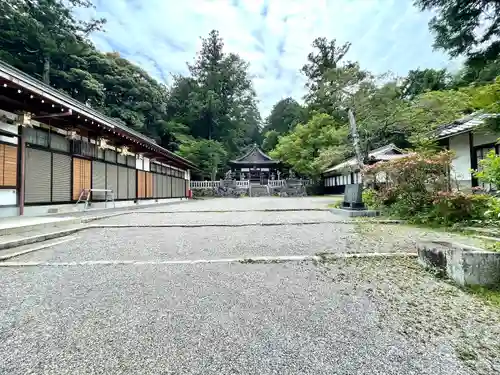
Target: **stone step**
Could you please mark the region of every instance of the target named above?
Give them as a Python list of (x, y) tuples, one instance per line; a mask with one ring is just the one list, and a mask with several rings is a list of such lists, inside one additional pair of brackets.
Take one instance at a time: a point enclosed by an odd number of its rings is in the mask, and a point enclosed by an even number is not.
[(253, 197), (270, 196), (270, 193), (267, 186), (263, 185), (251, 185), (250, 188), (250, 196)]

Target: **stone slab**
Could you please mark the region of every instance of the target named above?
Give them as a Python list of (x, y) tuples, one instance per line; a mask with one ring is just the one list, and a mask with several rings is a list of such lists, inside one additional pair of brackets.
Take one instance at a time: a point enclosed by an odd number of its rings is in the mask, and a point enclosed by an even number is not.
[(461, 286), (475, 286), (500, 287), (500, 252), (487, 251), (483, 249), (450, 242), (433, 241), (431, 242), (423, 242), (417, 245), (419, 263), (428, 268), (444, 273), (451, 279)]
[(333, 208), (329, 211), (337, 215), (340, 215), (346, 217), (375, 217), (380, 215), (380, 212), (375, 210), (354, 210), (338, 208)]

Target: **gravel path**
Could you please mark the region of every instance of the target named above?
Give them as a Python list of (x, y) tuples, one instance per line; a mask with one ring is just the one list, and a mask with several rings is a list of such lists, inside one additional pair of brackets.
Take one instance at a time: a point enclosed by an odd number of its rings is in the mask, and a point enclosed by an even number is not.
[(250, 224), (258, 223), (265, 224), (290, 223), (311, 222), (331, 222), (340, 218), (327, 211), (322, 212), (310, 211), (298, 211), (278, 212), (257, 212), (253, 211), (241, 212), (202, 212), (160, 213), (156, 214), (148, 213), (135, 213), (96, 221), (95, 224), (104, 224), (135, 225), (139, 223), (143, 225), (190, 224), (218, 225), (222, 224), (227, 225)]
[(285, 198), (273, 197), (245, 198), (228, 198), (218, 199), (196, 200), (173, 205), (166, 205), (146, 208), (141, 211), (154, 211), (167, 212), (190, 211), (196, 212), (203, 211), (249, 211), (262, 210), (285, 209), (326, 209), (328, 205), (341, 199), (337, 196), (326, 196), (324, 197)]
[[(485, 375), (500, 373), (500, 310), (425, 272), (411, 258), (371, 259), (338, 259), (325, 263), (297, 262), (260, 264), (248, 263), (227, 263), (196, 265), (77, 265), (47, 267), (1, 267), (0, 320), (0, 374), (310, 374)], [(326, 204), (320, 199), (249, 198), (205, 201), (175, 205), (181, 212), (192, 206), (193, 213), (136, 213), (108, 219), (105, 223), (129, 223), (145, 225), (159, 221), (184, 222), (216, 220), (220, 223), (239, 223), (254, 220), (284, 224), (279, 226), (176, 228), (150, 228), (90, 229), (77, 234), (77, 240), (18, 257), (16, 261), (78, 262), (88, 260), (167, 260), (212, 259), (269, 255), (300, 255), (341, 252), (414, 252), (417, 239), (441, 239), (472, 243), (470, 238), (405, 226), (367, 223), (296, 225), (286, 224), (296, 220), (327, 219), (329, 212), (254, 212), (264, 207), (309, 208)], [(234, 213), (198, 212), (223, 209), (246, 211)]]
[(0, 372), (8, 374), (91, 374), (95, 373), (122, 374), (390, 374), (492, 374), (498, 363), (498, 330), (499, 312), (452, 287), (422, 272), (412, 264), (394, 260), (377, 265), (377, 261), (338, 261), (327, 266), (307, 264), (243, 264), (163, 267), (90, 267), (23, 269), (2, 270), (2, 276), (10, 281), (2, 290), (0, 321)]

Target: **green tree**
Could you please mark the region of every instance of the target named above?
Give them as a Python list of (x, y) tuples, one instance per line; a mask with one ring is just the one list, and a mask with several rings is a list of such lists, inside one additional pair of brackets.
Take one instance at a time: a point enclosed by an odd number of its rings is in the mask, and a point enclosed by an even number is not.
[(290, 97), (278, 101), (273, 107), (270, 114), (265, 121), (265, 126), (263, 130), (265, 132), (273, 130), (280, 134), (284, 134), (292, 130), (299, 123), (305, 121), (305, 110), (297, 101)]
[(443, 91), (433, 91), (422, 94), (416, 97), (413, 101), (403, 104), (399, 117), (401, 124), (410, 130), (412, 143), (417, 146), (421, 145), (428, 144), (428, 137), (438, 126), (450, 123), (453, 121), (473, 112), (474, 110), (470, 94), (466, 92), (457, 90), (447, 90)]
[(286, 135), (279, 138), (279, 141), (275, 149), (271, 151), (270, 156), (281, 160), (292, 167), (296, 171), (301, 174), (316, 178), (320, 175), (325, 168), (330, 165), (343, 159), (350, 148), (347, 141), (348, 133), (347, 126), (338, 123), (330, 116), (326, 114), (315, 114), (306, 124), (298, 124), (293, 131)]
[(92, 7), (92, 2), (84, 0), (70, 0), (66, 1), (54, 0), (41, 0), (37, 1), (23, 0), (11, 0), (0, 2), (0, 41), (2, 46), (0, 54), (0, 58), (30, 74), (42, 79), (47, 84), (51, 83), (51, 78), (61, 70), (67, 70), (67, 67), (75, 64), (80, 56), (85, 54), (91, 47), (86, 38), (88, 34), (101, 28), (105, 21), (101, 19), (92, 19), (88, 21), (78, 21), (73, 15), (72, 11), (74, 7)]
[(430, 27), (435, 33), (435, 47), (443, 49), (449, 52), (451, 56), (465, 55), (473, 65), (485, 66), (489, 61), (497, 59), (500, 54), (500, 13), (500, 2), (496, 0), (476, 0), (472, 1), (454, 0), (416, 0), (415, 4), (422, 10), (432, 11), (438, 14), (430, 22)]
[(404, 147), (410, 146), (407, 140), (411, 133), (412, 129), (404, 124), (401, 120), (401, 112), (404, 105), (404, 101), (401, 97), (401, 89), (396, 81), (390, 81), (380, 86), (375, 77), (371, 80), (366, 80), (358, 86), (358, 88), (351, 97), (347, 97), (345, 106), (351, 108), (355, 114), (362, 152), (364, 157), (367, 157), (370, 150), (386, 145), (394, 142), (397, 146)]
[(227, 153), (223, 145), (219, 142), (213, 140), (201, 139), (197, 139), (181, 144), (178, 153), (182, 156), (189, 159), (199, 167), (207, 177), (209, 175), (211, 180), (216, 180), (218, 169), (227, 163)]
[(198, 90), (193, 96), (198, 113), (198, 120), (191, 123), (191, 131), (194, 136), (217, 140), (224, 144), (230, 155), (237, 155), (241, 148), (252, 142), (260, 122), (260, 117), (256, 104), (256, 97), (248, 71), (248, 64), (237, 55), (232, 53), (226, 54), (223, 50), (224, 44), (217, 31), (212, 30), (207, 38), (202, 38), (202, 46), (195, 63), (189, 66), (192, 77), (198, 86)]
[(265, 133), (263, 138), (262, 145), (262, 150), (266, 152), (268, 152), (274, 149), (278, 143), (280, 134), (278, 131), (274, 130), (270, 130)]
[(433, 69), (424, 69), (422, 70), (419, 69), (415, 70), (410, 70), (402, 85), (402, 94), (404, 97), (412, 99), (418, 95), (430, 91), (444, 90), (450, 85), (451, 78), (446, 69), (437, 70)]

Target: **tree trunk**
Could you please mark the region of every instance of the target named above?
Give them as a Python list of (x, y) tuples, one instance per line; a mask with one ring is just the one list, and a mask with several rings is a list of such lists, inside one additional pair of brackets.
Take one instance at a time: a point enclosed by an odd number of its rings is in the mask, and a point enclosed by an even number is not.
[(42, 76), (42, 79), (45, 84), (50, 85), (50, 57), (45, 55), (44, 60)]

